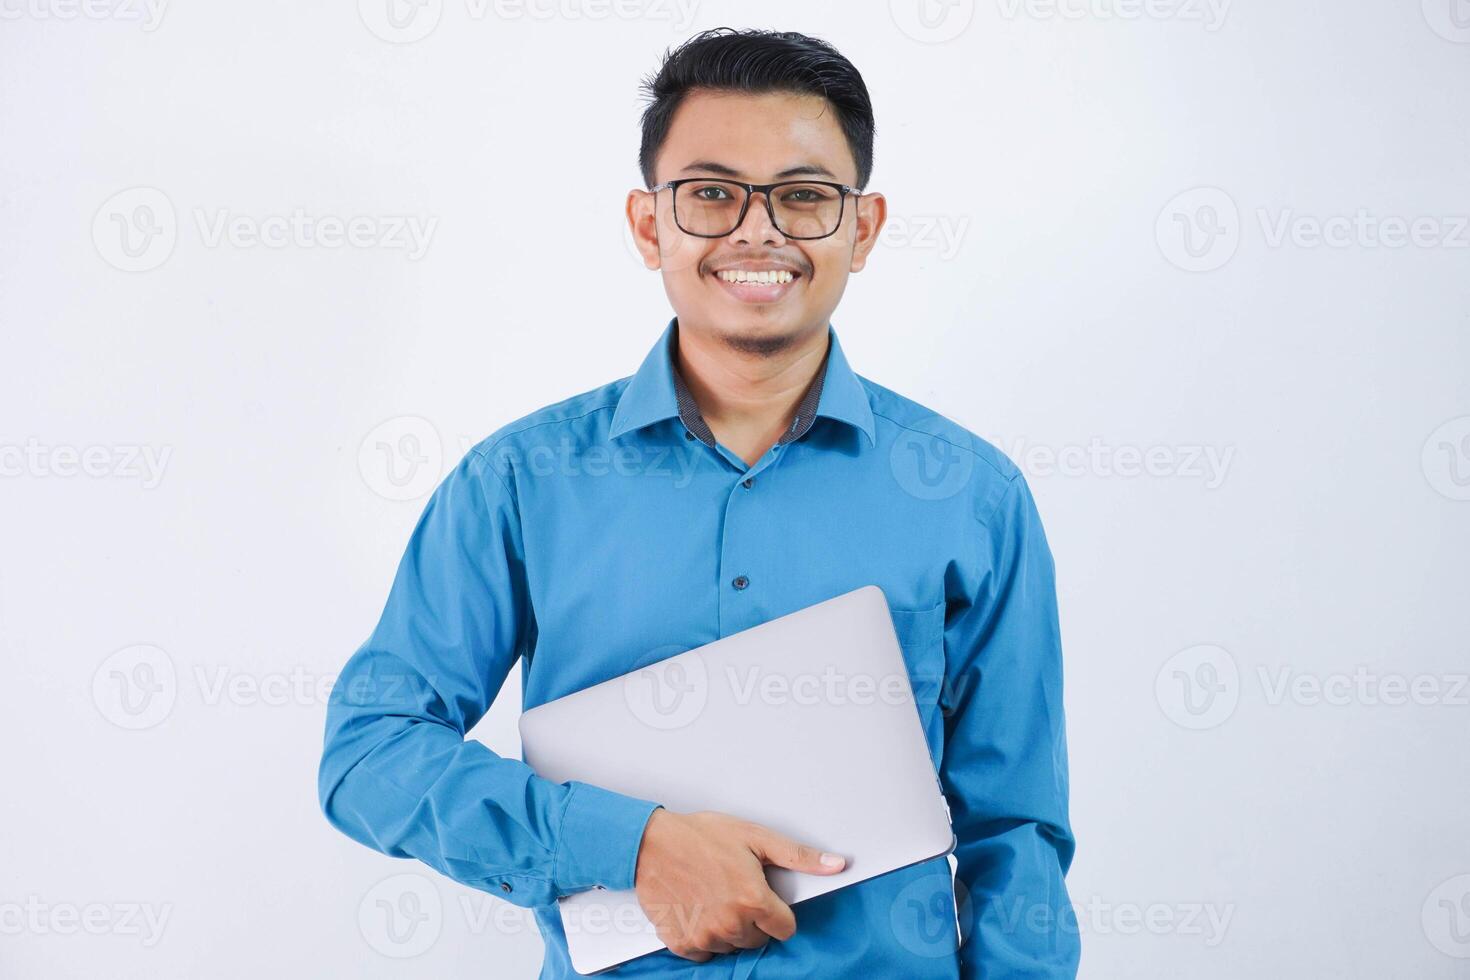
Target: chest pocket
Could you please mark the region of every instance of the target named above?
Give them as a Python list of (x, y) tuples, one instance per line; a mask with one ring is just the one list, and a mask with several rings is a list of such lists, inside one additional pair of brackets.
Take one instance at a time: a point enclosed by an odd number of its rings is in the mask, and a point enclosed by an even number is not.
[(944, 624), (946, 603), (942, 599), (930, 608), (914, 610), (889, 608), (905, 661), (918, 710), (932, 759), (937, 769), (942, 755), (943, 739), (941, 699), (945, 686)]

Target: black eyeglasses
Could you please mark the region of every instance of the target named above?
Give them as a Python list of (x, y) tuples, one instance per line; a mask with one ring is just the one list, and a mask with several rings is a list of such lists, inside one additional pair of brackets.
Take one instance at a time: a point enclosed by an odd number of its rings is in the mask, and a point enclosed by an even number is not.
[(772, 223), (783, 237), (799, 240), (813, 240), (831, 236), (841, 226), (846, 196), (862, 193), (849, 185), (824, 181), (786, 181), (768, 184), (754, 184), (714, 178), (682, 178), (664, 182), (649, 189), (653, 193), (667, 188), (672, 191), (675, 222), (683, 232), (697, 237), (720, 238), (732, 234), (745, 219), (751, 196), (757, 192), (765, 195), (765, 206)]

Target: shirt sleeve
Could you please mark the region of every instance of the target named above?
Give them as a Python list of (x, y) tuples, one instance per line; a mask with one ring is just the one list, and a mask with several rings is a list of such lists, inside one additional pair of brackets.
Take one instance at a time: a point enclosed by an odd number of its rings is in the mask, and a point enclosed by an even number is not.
[(532, 629), (519, 522), (511, 490), (478, 451), (471, 451), (434, 491), (412, 534), (377, 626), (340, 673), (329, 701), (318, 785), (320, 803), (328, 821), (352, 839), (394, 857), (415, 858), (453, 879), (524, 907), (549, 904), (558, 897), (598, 885), (611, 889), (632, 889), (642, 831), (656, 804), (576, 781), (554, 783), (537, 776), (525, 762), (499, 756), (481, 742), (464, 737), (489, 708)]
[(945, 740), (941, 774), (957, 839), (956, 896), (961, 919), (960, 974), (962, 978), (1075, 978), (1080, 954), (1080, 938), (1064, 879), (1076, 847), (1068, 816), (1068, 768), (1064, 726), (1062, 661), (1052, 557), (1030, 492), (1021, 474), (1016, 474), (980, 516), (978, 572), (960, 587), (966, 597), (947, 614)]

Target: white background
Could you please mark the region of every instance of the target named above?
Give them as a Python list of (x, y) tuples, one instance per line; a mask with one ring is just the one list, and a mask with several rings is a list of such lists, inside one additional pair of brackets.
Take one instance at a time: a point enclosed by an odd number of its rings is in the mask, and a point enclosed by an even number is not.
[[(860, 68), (874, 97), (879, 135), (872, 185), (890, 198), (891, 229), (833, 318), (854, 368), (995, 440), (1030, 476), (1059, 566), (1077, 855), (1068, 883), (1080, 916), (1084, 977), (1462, 977), (1470, 975), (1470, 720), (1466, 618), (1470, 580), (1470, 198), (1470, 7), (1462, 0), (1272, 2), (968, 0), (850, 4), (624, 2), (619, 7), (427, 0), (393, 28), (386, 2), (135, 5), (119, 1), (5, 0), (0, 6), (0, 735), (0, 975), (8, 977), (535, 977), (541, 943), (526, 913), (349, 842), (321, 818), (314, 791), (327, 685), (373, 624), (425, 493), (471, 442), (534, 408), (633, 372), (671, 314), (656, 276), (639, 265), (623, 230), (623, 195), (636, 184), (638, 82), (668, 45), (717, 24), (798, 29), (829, 38)], [(248, 237), (299, 211), (312, 221), (363, 218), (358, 245)], [(478, 735), (514, 754), (514, 677)], [(410, 891), (422, 901), (418, 927), (394, 932), (383, 913)], [(419, 250), (392, 229), (406, 218), (428, 233)]]

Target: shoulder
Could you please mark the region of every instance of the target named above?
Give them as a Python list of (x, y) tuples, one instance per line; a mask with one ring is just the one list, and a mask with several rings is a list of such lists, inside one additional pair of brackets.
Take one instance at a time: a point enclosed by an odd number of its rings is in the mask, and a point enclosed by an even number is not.
[(505, 451), (543, 444), (561, 434), (576, 434), (579, 438), (592, 430), (606, 430), (623, 391), (632, 379), (628, 376), (570, 396), (542, 407), (501, 426), (482, 439), (471, 448), (470, 453), (488, 460)]
[(967, 497), (977, 519), (988, 523), (1008, 494), (1027, 491), (1021, 471), (1009, 457), (992, 443), (959, 422), (924, 404), (859, 375), (859, 379), (867, 391), (873, 413), (878, 447), (889, 453), (897, 476), (907, 466), (930, 468), (944, 465), (953, 472), (946, 481), (954, 481), (956, 491), (961, 480), (971, 490)]
[[(508, 494), (511, 500), (516, 500), (516, 472), (522, 460), (539, 458), (537, 454), (576, 452), (605, 436), (622, 393), (632, 378), (628, 376), (570, 396), (544, 406), (502, 425), (472, 445), (460, 461), (459, 468), (479, 478), (488, 488)], [(487, 479), (485, 473), (493, 475), (494, 479)]]

